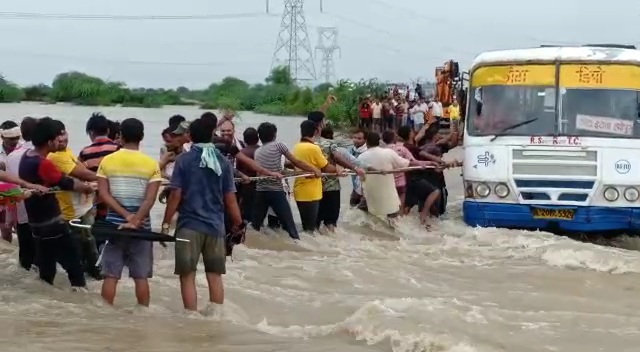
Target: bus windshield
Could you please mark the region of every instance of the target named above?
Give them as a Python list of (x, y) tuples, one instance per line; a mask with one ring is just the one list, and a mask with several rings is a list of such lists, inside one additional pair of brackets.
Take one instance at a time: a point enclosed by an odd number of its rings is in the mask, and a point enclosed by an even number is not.
[(527, 136), (563, 135), (585, 137), (626, 138), (640, 138), (640, 65), (595, 63), (584, 64), (564, 63), (559, 65), (543, 64), (502, 65), (482, 66), (473, 71), (469, 96), (469, 110), (467, 114), (467, 131), (469, 135), (476, 136), (500, 135)]
[[(555, 88), (547, 86), (495, 86), (476, 87), (471, 89), (470, 103), (468, 115), (468, 133), (473, 136), (487, 136), (505, 131), (503, 135), (524, 136), (564, 135), (587, 137), (640, 138), (640, 92), (633, 90), (611, 89), (585, 89), (581, 88), (569, 89), (561, 88), (560, 119), (556, 124), (556, 95)], [(509, 128), (529, 120), (535, 120), (515, 128)]]
[[(555, 116), (555, 88), (551, 86), (490, 85), (482, 87), (472, 87), (469, 94), (468, 127), (468, 134), (475, 136), (493, 135), (509, 129), (506, 135), (520, 135), (524, 136), (537, 135), (553, 135), (556, 129)], [(535, 120), (530, 123), (522, 124), (522, 123), (529, 120)], [(510, 128), (519, 124), (523, 125), (515, 128)]]
[(639, 106), (640, 92), (633, 90), (611, 89), (566, 89), (562, 96), (561, 133), (576, 136), (634, 138), (640, 138), (640, 115)]

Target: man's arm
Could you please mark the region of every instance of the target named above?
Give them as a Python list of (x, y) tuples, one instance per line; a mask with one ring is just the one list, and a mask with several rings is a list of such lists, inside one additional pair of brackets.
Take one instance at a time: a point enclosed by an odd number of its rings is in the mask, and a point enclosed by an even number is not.
[(225, 213), (227, 213), (232, 224), (232, 227), (240, 227), (243, 221), (235, 193), (236, 191), (232, 168), (233, 167), (229, 163), (225, 161), (225, 165), (222, 166), (222, 188), (223, 200), (225, 208)]
[(110, 191), (109, 182), (107, 178), (99, 175), (98, 180), (98, 194), (100, 201), (104, 203), (109, 208), (121, 216), (129, 222), (132, 218), (133, 214), (128, 211), (123, 207), (120, 204), (111, 194)]
[(159, 167), (161, 171), (164, 171), (166, 167), (170, 162), (175, 161), (176, 156), (175, 153), (171, 152), (165, 151), (161, 156), (159, 163)]
[(134, 216), (131, 222), (137, 226), (142, 223), (142, 221), (148, 217), (151, 209), (155, 203), (161, 183), (162, 179), (160, 175), (160, 171), (158, 167), (155, 176), (148, 182), (145, 193), (145, 197), (142, 203), (137, 212)]
[(48, 192), (49, 188), (41, 185), (33, 184), (21, 179), (20, 178), (9, 173), (5, 171), (0, 170), (0, 181), (17, 185), (23, 188), (31, 189), (36, 190), (42, 192)]
[(83, 163), (77, 162), (70, 156), (68, 154), (54, 153), (49, 155), (47, 159), (55, 165), (59, 171), (66, 175), (68, 175), (83, 181), (92, 182), (97, 180), (95, 173), (87, 169), (87, 168)]
[(414, 143), (417, 144), (423, 139), (425, 135), (428, 128), (429, 128), (430, 124), (425, 121), (425, 123), (415, 136), (414, 139)]
[(48, 187), (54, 187), (56, 186), (65, 191), (75, 191), (85, 193), (90, 193), (94, 190), (89, 185), (64, 175), (50, 160), (44, 159), (40, 164), (38, 171), (39, 176)]
[(182, 196), (182, 186), (184, 178), (182, 165), (181, 160), (177, 160), (175, 165), (173, 173), (171, 177), (170, 186), (170, 194), (167, 201), (163, 220), (162, 224), (162, 228), (163, 232), (167, 232), (172, 221), (174, 217), (178, 210)]
[(330, 149), (331, 154), (332, 156), (335, 160), (337, 164), (345, 168), (352, 170), (356, 171), (354, 170), (359, 167), (354, 163), (349, 160), (350, 159), (345, 158), (335, 143), (332, 143)]
[(403, 158), (396, 153), (395, 151), (389, 150), (391, 156), (392, 154), (393, 158), (393, 165), (394, 169), (405, 168), (409, 166), (411, 162), (410, 160)]
[(138, 227), (142, 224), (143, 220), (148, 217), (151, 209), (155, 203), (161, 183), (162, 179), (160, 170), (159, 165), (155, 162), (155, 168), (147, 184), (143, 201), (137, 211), (132, 220), (128, 222)]
[(82, 163), (76, 163), (76, 165), (71, 172), (70, 175), (71, 176), (80, 180), (88, 182), (93, 182), (97, 181), (98, 177), (97, 179), (96, 173), (90, 170)]
[(300, 160), (293, 156), (284, 143), (278, 142), (278, 148), (280, 152), (285, 158), (289, 162), (294, 166), (304, 171), (311, 172), (315, 174), (321, 173), (319, 169), (305, 162)]
[(288, 162), (289, 163), (285, 163), (285, 167), (288, 166), (292, 166), (300, 169), (304, 171), (310, 172), (316, 174), (320, 173), (320, 170), (307, 163), (296, 158), (288, 151), (283, 154), (287, 160)]
[(338, 171), (336, 167), (330, 163), (328, 161), (323, 154), (320, 148), (316, 146), (316, 147), (313, 151), (312, 159), (314, 164), (319, 166), (319, 167), (323, 172), (330, 173), (338, 173)]
[(365, 170), (360, 168), (359, 168), (357, 164), (352, 162), (342, 154), (338, 147), (336, 143), (332, 143), (330, 147), (331, 153), (337, 164), (345, 168), (347, 168), (355, 172), (359, 177), (365, 177)]
[(252, 159), (247, 156), (243, 153), (238, 152), (234, 155), (237, 161), (244, 164), (252, 170), (262, 175), (269, 176), (280, 177), (282, 176), (278, 173), (270, 171), (264, 168), (258, 164)]
[(319, 111), (326, 113), (326, 111), (329, 107), (330, 105), (334, 103), (336, 99), (335, 98), (333, 95), (329, 94), (326, 100), (322, 106), (320, 107)]

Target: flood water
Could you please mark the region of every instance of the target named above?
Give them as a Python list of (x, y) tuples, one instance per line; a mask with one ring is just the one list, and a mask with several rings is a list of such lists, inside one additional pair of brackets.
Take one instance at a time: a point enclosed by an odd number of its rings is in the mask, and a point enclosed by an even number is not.
[[(459, 170), (449, 172), (450, 201), (448, 217), (433, 225), (429, 233), (418, 225), (417, 219), (404, 220), (395, 233), (370, 220), (361, 212), (344, 207), (339, 232), (330, 236), (303, 237), (301, 245), (292, 244), (284, 235), (268, 231), (264, 234), (250, 233), (247, 246), (237, 246), (226, 276), (226, 302), (223, 312), (185, 313), (182, 308), (177, 278), (173, 274), (173, 248), (156, 248), (155, 275), (151, 282), (152, 306), (147, 309), (136, 308), (131, 281), (122, 280), (114, 308), (100, 302), (100, 282), (90, 282), (90, 294), (70, 293), (67, 278), (60, 270), (54, 288), (39, 282), (34, 275), (18, 269), (16, 244), (0, 243), (0, 352), (65, 351), (218, 351), (222, 352), (267, 351), (404, 351), (408, 352), (535, 351), (638, 351), (640, 340), (640, 252), (583, 243), (545, 233), (466, 228), (461, 219), (462, 190)], [(65, 122), (70, 133), (70, 143), (75, 152), (89, 142), (84, 132), (85, 121), (96, 109), (117, 120), (135, 116), (146, 123), (145, 151), (157, 157), (161, 142), (160, 133), (171, 115), (180, 112), (191, 120), (202, 112), (189, 106), (158, 109), (99, 108), (19, 104), (0, 106), (2, 119), (49, 115)], [(300, 118), (281, 118), (242, 113), (237, 131), (266, 120), (278, 123), (279, 138), (291, 146), (297, 140)], [(200, 306), (204, 306), (207, 298), (205, 277), (198, 275)], [(154, 209), (154, 226), (160, 226), (161, 206)], [(348, 182), (343, 182), (343, 203), (347, 202)], [(626, 239), (625, 247), (638, 248), (632, 239)], [(462, 157), (461, 150), (454, 150), (449, 157)]]

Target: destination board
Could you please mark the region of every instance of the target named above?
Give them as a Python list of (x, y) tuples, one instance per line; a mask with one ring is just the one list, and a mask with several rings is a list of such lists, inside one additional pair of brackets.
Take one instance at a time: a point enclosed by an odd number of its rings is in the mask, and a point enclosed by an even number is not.
[(555, 84), (555, 65), (517, 65), (495, 66), (487, 66), (478, 68), (472, 73), (471, 82), (472, 86), (476, 87), (502, 85), (525, 86), (548, 86), (553, 87)]
[(632, 65), (614, 65), (610, 64), (604, 65), (586, 64), (584, 65), (574, 64), (560, 66), (560, 86), (567, 88), (591, 88), (614, 89), (629, 89), (640, 90), (640, 67)]

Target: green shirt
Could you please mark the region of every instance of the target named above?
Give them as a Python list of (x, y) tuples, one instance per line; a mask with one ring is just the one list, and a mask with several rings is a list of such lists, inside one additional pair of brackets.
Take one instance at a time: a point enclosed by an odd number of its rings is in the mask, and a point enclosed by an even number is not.
[[(336, 165), (336, 162), (333, 156), (334, 153), (338, 152), (338, 147), (334, 140), (327, 139), (323, 138), (319, 138), (316, 143), (321, 149), (323, 154), (332, 165)], [(323, 192), (330, 191), (336, 191), (341, 189), (340, 185), (340, 181), (338, 177), (334, 176), (323, 176), (322, 179), (323, 188)]]

